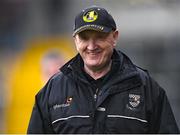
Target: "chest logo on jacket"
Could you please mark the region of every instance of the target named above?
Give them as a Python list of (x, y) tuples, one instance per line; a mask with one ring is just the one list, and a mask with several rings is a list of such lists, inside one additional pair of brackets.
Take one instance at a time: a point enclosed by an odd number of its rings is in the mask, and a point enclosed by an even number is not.
[(133, 94), (129, 94), (129, 103), (131, 106), (131, 107), (135, 108), (139, 106), (140, 102), (140, 95)]
[(58, 108), (62, 108), (70, 106), (71, 103), (73, 98), (72, 97), (68, 97), (66, 101), (66, 103), (62, 104), (57, 104), (53, 105), (53, 109), (56, 110)]

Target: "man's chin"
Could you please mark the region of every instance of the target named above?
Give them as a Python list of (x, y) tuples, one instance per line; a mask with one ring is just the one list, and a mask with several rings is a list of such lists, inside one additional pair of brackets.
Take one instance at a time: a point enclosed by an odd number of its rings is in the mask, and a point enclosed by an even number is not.
[(98, 64), (90, 64), (86, 65), (89, 69), (94, 70), (98, 70), (100, 67), (100, 65)]
[(90, 62), (86, 64), (90, 67), (96, 67), (100, 66), (100, 64), (96, 62)]

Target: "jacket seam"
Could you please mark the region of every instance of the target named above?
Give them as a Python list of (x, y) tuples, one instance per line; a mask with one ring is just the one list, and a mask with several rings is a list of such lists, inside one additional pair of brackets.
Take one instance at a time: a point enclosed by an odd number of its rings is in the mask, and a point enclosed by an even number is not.
[(53, 124), (59, 121), (67, 120), (73, 118), (89, 118), (91, 116), (85, 115), (72, 115), (72, 116), (61, 118), (55, 120), (51, 123)]
[(146, 120), (135, 117), (132, 117), (120, 115), (107, 115), (107, 117), (112, 118), (123, 118), (127, 119), (136, 120), (146, 123), (148, 123), (148, 121)]

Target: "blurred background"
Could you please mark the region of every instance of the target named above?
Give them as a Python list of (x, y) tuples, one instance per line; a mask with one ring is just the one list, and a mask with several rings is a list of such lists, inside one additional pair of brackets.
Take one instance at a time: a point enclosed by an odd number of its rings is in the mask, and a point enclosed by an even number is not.
[(119, 42), (117, 46), (133, 60), (135, 64), (149, 70), (152, 76), (166, 91), (178, 124), (180, 127), (180, 105), (179, 107), (180, 99), (179, 93), (180, 85), (180, 60), (178, 60), (180, 56), (180, 0), (73, 0), (0, 0), (0, 121), (0, 133), (26, 133), (27, 128), (34, 101), (34, 96), (42, 87), (46, 82), (58, 69), (62, 65), (76, 54), (76, 51), (72, 39), (73, 24), (75, 15), (84, 8), (91, 5), (96, 5), (104, 7), (110, 12), (116, 21), (120, 34)]

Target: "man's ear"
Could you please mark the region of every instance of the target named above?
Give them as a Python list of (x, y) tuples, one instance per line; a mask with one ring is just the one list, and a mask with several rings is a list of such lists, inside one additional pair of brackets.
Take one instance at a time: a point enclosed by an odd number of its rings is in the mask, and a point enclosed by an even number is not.
[(116, 46), (118, 39), (119, 35), (119, 31), (117, 30), (113, 32), (114, 44), (114, 48)]
[(74, 43), (76, 39), (76, 35), (74, 36), (73, 37)]
[(119, 31), (117, 29), (114, 33), (114, 35), (113, 35), (115, 40), (117, 41), (119, 36)]
[(77, 42), (77, 35), (73, 36), (74, 43), (76, 44)]
[(76, 34), (74, 37), (73, 35), (74, 44), (75, 42), (76, 50), (78, 51), (77, 43), (78, 45), (77, 41), (77, 37), (78, 38)]

